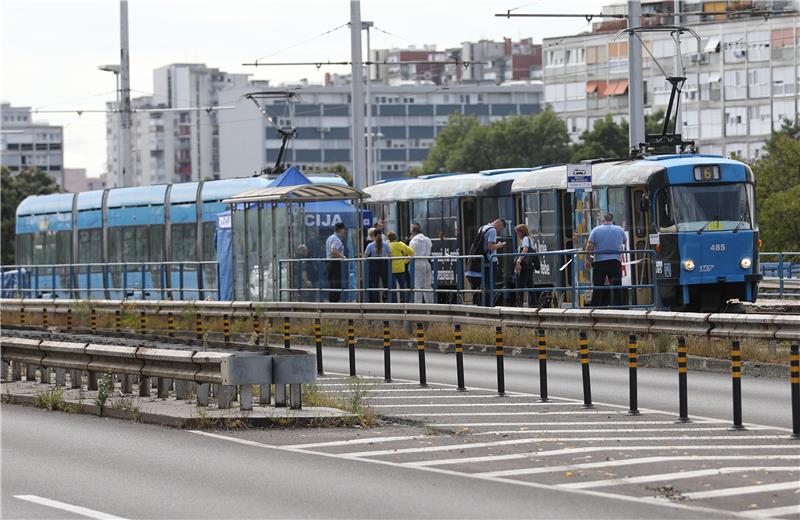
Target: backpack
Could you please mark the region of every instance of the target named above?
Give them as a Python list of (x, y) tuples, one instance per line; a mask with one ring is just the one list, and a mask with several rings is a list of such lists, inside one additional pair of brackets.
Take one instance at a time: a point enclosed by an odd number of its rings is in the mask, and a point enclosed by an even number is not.
[[(521, 261), (522, 270), (526, 272), (530, 272), (534, 270), (540, 270), (541, 268), (540, 258), (537, 256), (520, 256), (516, 257)], [(523, 246), (521, 244), (518, 249), (518, 252), (521, 252)], [(531, 251), (528, 253), (534, 253), (536, 252), (531, 246)]]
[[(468, 254), (472, 256), (479, 256), (486, 257), (486, 251), (484, 251), (484, 243), (485, 235), (489, 228), (487, 227), (482, 227), (473, 239), (469, 247)], [(481, 272), (482, 270), (483, 258), (470, 258), (468, 261), (468, 271), (475, 272)]]

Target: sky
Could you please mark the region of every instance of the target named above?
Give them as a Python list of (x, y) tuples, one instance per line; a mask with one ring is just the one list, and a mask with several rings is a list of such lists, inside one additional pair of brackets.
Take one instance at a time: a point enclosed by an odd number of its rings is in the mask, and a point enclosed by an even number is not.
[[(350, 0), (129, 0), (131, 87), (133, 97), (153, 92), (152, 71), (157, 67), (180, 62), (199, 62), (226, 72), (252, 74), (253, 79), (269, 79), (273, 85), (307, 78), (310, 82), (321, 83), (325, 72), (349, 74), (349, 67), (246, 67), (241, 64), (263, 58), (272, 61), (347, 61), (350, 54), (349, 28), (345, 27), (323, 36), (318, 36), (349, 21)], [(106, 102), (115, 100), (115, 79), (112, 73), (99, 71), (97, 65), (119, 63), (119, 0), (0, 0), (0, 99), (13, 105), (55, 110), (104, 109)], [(598, 11), (612, 0), (361, 0), (362, 20), (373, 21), (377, 30), (371, 32), (371, 48), (409, 47), (435, 44), (439, 50), (468, 41), (532, 38), (539, 43), (543, 38), (578, 33), (591, 29), (584, 19), (495, 18), (495, 12), (585, 13)], [(65, 167), (86, 169), (91, 177), (105, 172), (105, 114), (37, 114), (34, 119), (64, 126)]]

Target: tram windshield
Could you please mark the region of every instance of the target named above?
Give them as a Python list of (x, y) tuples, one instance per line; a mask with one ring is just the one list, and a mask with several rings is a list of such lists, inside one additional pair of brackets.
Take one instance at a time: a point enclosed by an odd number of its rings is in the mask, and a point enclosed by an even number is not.
[(750, 230), (756, 228), (752, 210), (754, 197), (752, 185), (741, 183), (736, 184), (690, 185), (673, 186), (671, 189), (672, 215), (669, 214), (668, 205), (659, 211), (660, 227), (674, 227), (679, 231), (696, 231), (701, 232)]

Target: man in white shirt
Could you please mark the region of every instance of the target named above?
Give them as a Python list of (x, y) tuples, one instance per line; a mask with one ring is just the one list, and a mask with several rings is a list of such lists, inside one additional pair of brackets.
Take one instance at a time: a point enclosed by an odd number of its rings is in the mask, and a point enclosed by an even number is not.
[[(414, 260), (414, 299), (415, 303), (433, 303), (432, 282), (432, 272), (430, 260), (424, 258)], [(411, 239), (409, 242), (409, 247), (414, 250), (415, 256), (420, 257), (426, 257), (431, 256), (432, 248), (432, 240), (422, 233), (420, 224), (414, 222), (411, 227)]]

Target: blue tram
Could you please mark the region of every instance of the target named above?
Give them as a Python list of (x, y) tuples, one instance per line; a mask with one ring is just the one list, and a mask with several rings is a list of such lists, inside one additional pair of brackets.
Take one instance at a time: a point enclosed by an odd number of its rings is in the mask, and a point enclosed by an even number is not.
[[(150, 299), (168, 298), (185, 299), (207, 299), (215, 297), (217, 288), (215, 234), (218, 215), (229, 208), (222, 201), (244, 191), (268, 187), (271, 180), (262, 176), (177, 184), (107, 189), (78, 193), (66, 193), (28, 197), (19, 204), (16, 214), (16, 264), (29, 270), (25, 285), (33, 290), (25, 296), (38, 297), (67, 297), (119, 299), (128, 297)], [(314, 182), (345, 183), (339, 176), (309, 177)], [(126, 289), (137, 287), (135, 295)], [(48, 266), (58, 264), (57, 268), (29, 266)]]
[[(604, 213), (613, 213), (616, 222), (625, 229), (628, 241), (627, 249), (655, 249), (656, 300), (660, 307), (691, 311), (703, 310), (712, 311), (725, 310), (730, 300), (755, 302), (761, 277), (758, 266), (758, 230), (752, 170), (742, 162), (705, 155), (662, 155), (630, 160), (597, 162), (592, 165), (592, 191), (582, 200), (566, 190), (566, 166), (552, 167), (521, 175), (512, 185), (521, 222), (525, 221), (536, 237), (540, 251), (580, 247), (590, 229), (601, 222)], [(565, 287), (573, 283), (570, 269), (560, 269), (556, 256), (549, 256), (535, 276), (537, 286)], [(649, 262), (630, 266), (629, 276), (636, 284), (653, 283)], [(648, 303), (654, 299), (647, 288), (634, 290), (627, 304)], [(584, 221), (575, 217), (585, 215)]]

